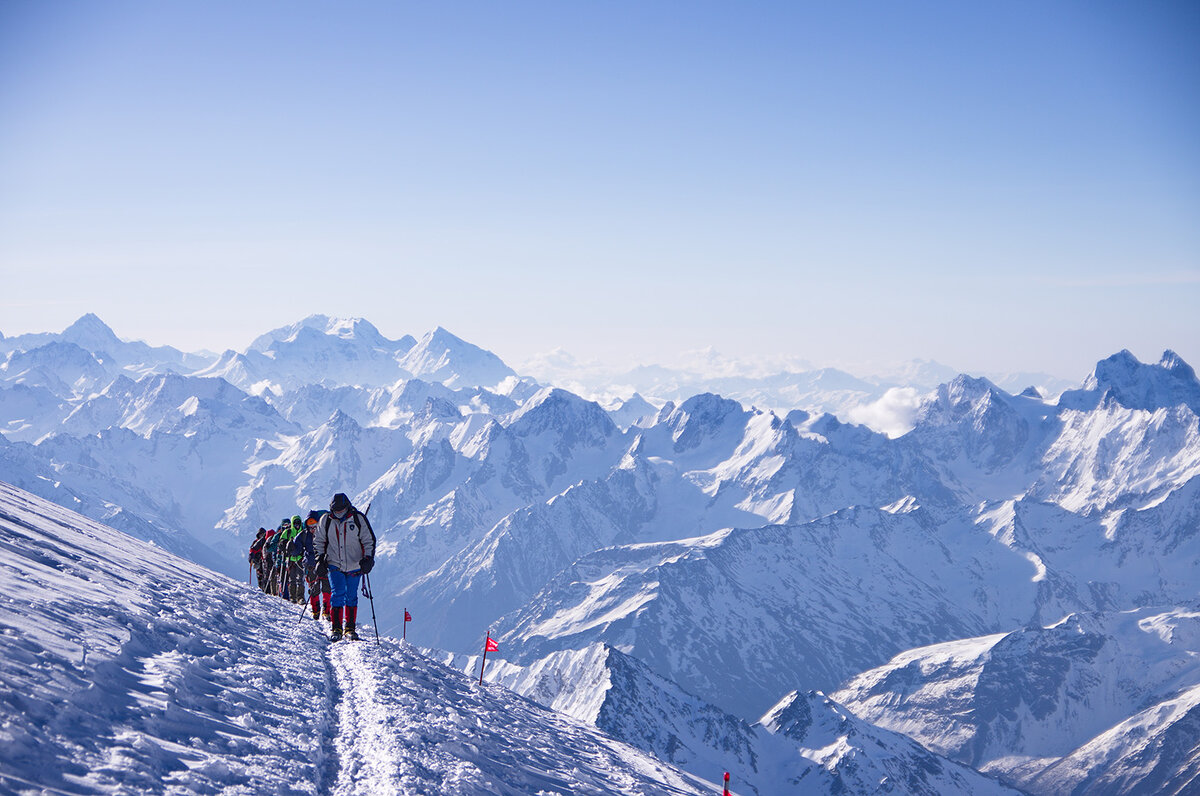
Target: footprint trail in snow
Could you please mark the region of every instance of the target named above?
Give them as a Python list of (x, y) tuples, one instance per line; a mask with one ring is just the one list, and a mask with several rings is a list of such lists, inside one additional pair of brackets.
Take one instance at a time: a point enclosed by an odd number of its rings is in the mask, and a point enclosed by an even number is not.
[(332, 793), (341, 796), (356, 794), (548, 794), (682, 794), (709, 793), (712, 787), (588, 726), (545, 709), (498, 686), (478, 686), (469, 678), (420, 655), (415, 649), (391, 638), (379, 645), (369, 642), (331, 644), (329, 653), (338, 689), (336, 752), (340, 767)]

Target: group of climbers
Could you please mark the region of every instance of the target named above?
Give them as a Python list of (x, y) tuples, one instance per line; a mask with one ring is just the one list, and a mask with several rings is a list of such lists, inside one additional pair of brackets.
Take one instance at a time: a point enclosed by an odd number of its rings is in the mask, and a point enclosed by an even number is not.
[(314, 620), (324, 619), (330, 622), (334, 642), (344, 637), (358, 641), (356, 629), (359, 584), (362, 576), (370, 572), (374, 562), (375, 536), (366, 514), (355, 509), (345, 493), (336, 493), (331, 501), (329, 510), (311, 510), (303, 521), (298, 514), (281, 521), (276, 529), (259, 528), (249, 552), (249, 560), (257, 575), (259, 588), (265, 593), (275, 595), (298, 604), (305, 602), (305, 590)]

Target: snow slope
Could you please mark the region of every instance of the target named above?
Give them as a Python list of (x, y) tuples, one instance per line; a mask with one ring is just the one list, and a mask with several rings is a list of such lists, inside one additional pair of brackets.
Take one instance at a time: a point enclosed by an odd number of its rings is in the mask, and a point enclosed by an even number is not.
[(713, 788), (635, 749), (495, 686), (478, 687), (469, 679), (396, 642), (330, 645), (309, 619), (298, 621), (293, 607), (0, 482), (0, 567), (6, 583), (0, 622), (0, 787), (9, 792), (126, 793), (130, 792), (532, 794), (575, 793), (698, 794)]
[[(754, 725), (724, 712), (666, 680), (635, 659), (603, 644), (585, 650), (556, 653), (525, 667), (502, 660), (489, 661), (485, 680), (502, 684), (541, 703), (585, 721), (664, 760), (703, 777), (715, 767), (731, 772), (736, 792), (762, 796), (797, 789), (805, 793), (906, 794), (997, 794), (1014, 792), (970, 769), (934, 754), (904, 736), (869, 725), (818, 692), (790, 694)], [(476, 673), (480, 664), (476, 656), (449, 657), (454, 667)]]
[(1125, 612), (1074, 614), (1056, 624), (910, 650), (881, 667), (856, 676), (833, 696), (863, 718), (913, 737), (932, 750), (1000, 775), (1029, 792), (1159, 792), (1156, 788), (1200, 781), (1200, 757), (1195, 756), (1197, 704), (1200, 693), (1200, 613), (1194, 608), (1144, 608)]

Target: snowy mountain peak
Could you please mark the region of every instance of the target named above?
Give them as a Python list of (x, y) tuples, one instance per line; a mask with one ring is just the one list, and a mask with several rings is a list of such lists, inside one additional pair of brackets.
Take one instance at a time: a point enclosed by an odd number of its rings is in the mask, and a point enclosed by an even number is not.
[(713, 420), (718, 422), (731, 415), (740, 415), (747, 412), (739, 402), (711, 393), (702, 393), (689, 398), (678, 407), (677, 414), (686, 415), (691, 418)]
[(1018, 402), (1015, 397), (997, 387), (987, 379), (960, 375), (947, 384), (943, 385), (920, 405), (917, 411), (915, 425), (918, 434), (927, 434), (935, 429), (960, 428), (977, 437), (984, 445), (1000, 443), (1008, 454), (1016, 453), (1012, 446), (1020, 447), (1028, 434), (1028, 422), (1015, 408)]
[(62, 341), (73, 343), (89, 351), (111, 353), (124, 344), (99, 317), (92, 313), (86, 313), (63, 331), (61, 337)]
[(631, 397), (605, 404), (605, 408), (610, 414), (621, 429), (626, 430), (634, 426), (644, 426), (652, 423), (659, 410), (636, 391)]
[(674, 430), (673, 436), (676, 450), (681, 451), (689, 450), (697, 447), (706, 439), (719, 434), (730, 425), (743, 425), (750, 414), (740, 403), (711, 393), (704, 393), (692, 397), (685, 401), (667, 417), (666, 421)]
[(441, 326), (438, 326), (421, 337), (417, 344), (424, 349), (431, 351), (446, 351), (455, 353), (471, 351), (478, 348)]
[(803, 741), (813, 723), (813, 714), (808, 698), (802, 697), (798, 691), (792, 691), (781, 700), (764, 715), (759, 723), (770, 733), (785, 736), (797, 741)]
[(494, 354), (465, 341), (440, 326), (425, 334), (399, 361), (400, 366), (418, 377), (430, 381), (437, 381), (453, 387), (474, 386), (493, 386), (517, 375)]
[(61, 341), (48, 343), (30, 350), (13, 352), (6, 361), (5, 367), (9, 372), (14, 374), (30, 367), (62, 367), (89, 368), (99, 364), (95, 356), (89, 351), (74, 343)]
[(415, 341), (411, 335), (405, 335), (399, 340), (387, 340), (372, 323), (363, 318), (337, 318), (324, 315), (312, 315), (295, 323), (269, 331), (253, 341), (247, 351), (267, 352), (283, 343), (296, 342), (307, 334), (334, 337), (341, 340), (357, 342), (369, 348), (375, 348), (402, 353), (413, 347)]
[(335, 410), (329, 419), (326, 425), (335, 436), (350, 435), (357, 435), (361, 430), (361, 426), (355, 421), (353, 417), (339, 408)]
[(986, 378), (974, 377), (963, 374), (959, 374), (938, 390), (938, 398), (950, 406), (957, 408), (976, 403), (981, 400), (989, 399), (1004, 392)]
[(548, 431), (554, 431), (589, 440), (593, 444), (619, 432), (611, 417), (596, 403), (559, 388), (549, 387), (539, 392), (514, 414), (510, 429), (520, 436), (532, 436)]
[(330, 318), (326, 326), (325, 333), (340, 337), (344, 339), (357, 339), (374, 342), (383, 342), (387, 339), (383, 337), (375, 326), (365, 319), (356, 317), (347, 319), (337, 318)]
[[(60, 397), (86, 392), (99, 386), (110, 377), (108, 371), (98, 357), (77, 344), (63, 341), (54, 341), (30, 350), (13, 352), (0, 367), (0, 381), (24, 384), (30, 387), (37, 386), (46, 387)], [(106, 354), (99, 355), (107, 360)]]
[(1172, 350), (1169, 349), (1164, 351), (1159, 363), (1159, 366), (1169, 371), (1179, 371), (1181, 376), (1186, 379), (1196, 379), (1195, 373), (1191, 366), (1186, 363), (1181, 357)]
[(424, 403), (414, 414), (414, 420), (437, 421), (457, 421), (462, 419), (463, 414), (455, 405), (445, 398), (438, 396), (429, 396)]
[(1193, 368), (1172, 351), (1167, 350), (1157, 364), (1144, 364), (1127, 350), (1123, 350), (1099, 362), (1079, 390), (1067, 391), (1060, 400), (1060, 405), (1072, 409), (1085, 410), (1094, 409), (1107, 399), (1127, 408), (1151, 411), (1185, 405), (1200, 415), (1200, 386)]

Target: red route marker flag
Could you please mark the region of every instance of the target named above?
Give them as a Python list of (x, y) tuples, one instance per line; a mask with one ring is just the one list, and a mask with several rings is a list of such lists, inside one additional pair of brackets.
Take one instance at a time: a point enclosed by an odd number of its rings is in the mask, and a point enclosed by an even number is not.
[(486, 637), (484, 652), (482, 656), (479, 683), (481, 686), (483, 682), (484, 671), (486, 666), (486, 657), (488, 652), (493, 652), (498, 651), (498, 644), (490, 635), (490, 630)]
[(729, 790), (730, 773), (725, 771), (724, 776), (724, 787), (723, 796), (732, 796)]
[(412, 621), (412, 618), (409, 612), (405, 608), (404, 613), (404, 618), (402, 628), (402, 639), (406, 639), (406, 627), (408, 622)]
[(404, 616), (404, 620), (405, 622), (412, 621), (412, 618), (410, 613), (406, 610), (405, 611)]

